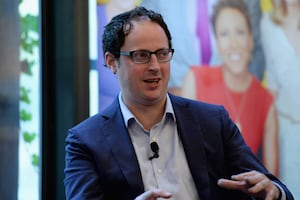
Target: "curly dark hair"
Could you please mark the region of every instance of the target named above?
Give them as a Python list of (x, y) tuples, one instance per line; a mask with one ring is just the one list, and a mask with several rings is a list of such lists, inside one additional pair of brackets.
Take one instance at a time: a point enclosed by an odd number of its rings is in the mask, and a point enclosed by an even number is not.
[(102, 44), (103, 53), (108, 52), (113, 53), (117, 59), (120, 56), (117, 53), (124, 44), (125, 39), (126, 35), (130, 32), (132, 26), (131, 21), (138, 21), (149, 20), (160, 25), (165, 32), (168, 39), (169, 44), (169, 48), (172, 48), (171, 35), (167, 26), (161, 14), (155, 12), (151, 10), (147, 10), (146, 8), (140, 6), (135, 8), (131, 10), (113, 17), (111, 21), (106, 25), (103, 35)]
[(252, 31), (251, 23), (250, 21), (249, 12), (245, 3), (244, 0), (218, 0), (216, 4), (214, 5), (213, 9), (213, 13), (211, 17), (211, 21), (214, 32), (215, 34), (216, 32), (216, 21), (221, 11), (226, 8), (231, 8), (235, 9), (239, 11), (245, 16), (247, 24), (248, 27), (250, 32)]

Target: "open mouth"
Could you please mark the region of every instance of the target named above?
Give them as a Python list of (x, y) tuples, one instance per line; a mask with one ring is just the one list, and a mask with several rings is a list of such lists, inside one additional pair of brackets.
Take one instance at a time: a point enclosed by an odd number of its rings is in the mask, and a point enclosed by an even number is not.
[(160, 79), (148, 79), (144, 81), (147, 83), (158, 83)]
[(231, 59), (229, 60), (235, 61), (239, 61), (241, 59), (241, 55), (237, 53), (233, 53), (235, 54), (231, 54), (229, 58)]

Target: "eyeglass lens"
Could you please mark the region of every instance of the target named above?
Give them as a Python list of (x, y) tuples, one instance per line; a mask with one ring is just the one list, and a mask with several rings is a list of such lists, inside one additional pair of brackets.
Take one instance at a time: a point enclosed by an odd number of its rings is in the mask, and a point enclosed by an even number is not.
[(150, 61), (151, 55), (151, 54), (155, 54), (159, 62), (166, 62), (170, 60), (172, 56), (173, 51), (171, 50), (173, 49), (161, 49), (159, 50), (154, 52), (146, 51), (136, 51), (132, 52), (132, 58), (135, 63), (146, 63)]

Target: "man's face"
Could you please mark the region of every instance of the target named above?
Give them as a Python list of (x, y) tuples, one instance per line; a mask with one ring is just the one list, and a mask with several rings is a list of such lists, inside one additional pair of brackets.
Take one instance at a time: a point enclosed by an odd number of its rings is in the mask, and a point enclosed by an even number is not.
[[(123, 99), (127, 105), (142, 105), (146, 106), (155, 104), (164, 100), (166, 96), (167, 88), (170, 75), (170, 61), (166, 62), (158, 62), (156, 55), (152, 54), (149, 62), (142, 64), (138, 64), (134, 63), (130, 56), (123, 56), (121, 55), (117, 64), (117, 74), (122, 92)], [(147, 20), (143, 21), (133, 22), (133, 26), (129, 33), (125, 38), (124, 44), (119, 51), (128, 51), (145, 50), (153, 52), (159, 49), (167, 49), (169, 48), (167, 36), (162, 28), (157, 24)]]

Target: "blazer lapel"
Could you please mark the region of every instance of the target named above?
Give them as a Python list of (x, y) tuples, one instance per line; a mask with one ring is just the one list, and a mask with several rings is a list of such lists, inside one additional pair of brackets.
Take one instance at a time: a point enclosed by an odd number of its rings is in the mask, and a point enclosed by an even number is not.
[(195, 183), (200, 199), (211, 199), (209, 184), (208, 170), (207, 168), (204, 144), (203, 133), (199, 124), (201, 120), (199, 117), (195, 117), (196, 113), (191, 109), (188, 102), (174, 96), (170, 95), (171, 99), (173, 105), (177, 123), (178, 132), (180, 137), (182, 141), (189, 167)]
[(126, 127), (124, 123), (123, 117), (120, 110), (117, 98), (112, 105), (103, 114), (108, 118), (104, 127), (105, 135), (118, 164), (130, 187), (130, 191), (132, 191), (132, 199), (144, 192), (144, 188), (141, 175), (140, 170), (135, 152), (128, 132)]

